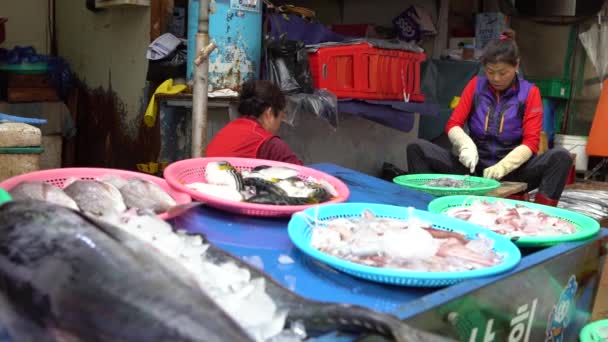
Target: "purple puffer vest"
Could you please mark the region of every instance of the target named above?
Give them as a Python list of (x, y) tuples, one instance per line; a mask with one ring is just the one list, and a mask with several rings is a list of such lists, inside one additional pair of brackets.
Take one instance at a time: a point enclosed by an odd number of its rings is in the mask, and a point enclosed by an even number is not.
[(511, 87), (497, 100), (486, 77), (480, 76), (477, 81), (473, 106), (468, 122), (470, 134), (477, 147), (479, 155), (479, 164), (484, 168), (494, 165), (503, 158), (512, 150), (521, 144), (523, 139), (523, 117), (525, 110), (525, 105), (528, 94), (533, 85), (522, 79), (517, 79), (515, 85)]

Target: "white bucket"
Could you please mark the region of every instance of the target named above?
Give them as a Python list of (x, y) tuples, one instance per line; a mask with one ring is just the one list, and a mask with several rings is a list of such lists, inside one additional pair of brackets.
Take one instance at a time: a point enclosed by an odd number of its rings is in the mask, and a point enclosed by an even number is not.
[(555, 146), (559, 146), (564, 148), (570, 152), (576, 154), (575, 167), (576, 171), (586, 171), (588, 167), (588, 156), (586, 152), (586, 148), (588, 137), (584, 136), (560, 135), (556, 133), (554, 140)]

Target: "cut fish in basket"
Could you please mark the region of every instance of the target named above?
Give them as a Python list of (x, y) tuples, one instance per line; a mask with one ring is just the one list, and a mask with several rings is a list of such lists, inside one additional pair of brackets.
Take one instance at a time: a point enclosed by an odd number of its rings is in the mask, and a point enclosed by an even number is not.
[(429, 211), (460, 219), (486, 228), (513, 240), (518, 246), (533, 247), (542, 247), (554, 245), (562, 242), (577, 241), (591, 238), (599, 232), (600, 226), (598, 222), (592, 218), (581, 214), (563, 209), (528, 202), (499, 198), (480, 196), (464, 196), (449, 196), (438, 198), (429, 203)]
[(495, 233), (475, 225), (441, 215), (413, 209), (387, 205), (367, 203), (344, 203), (316, 207), (294, 214), (288, 225), (288, 233), (293, 243), (306, 254), (343, 272), (372, 281), (407, 286), (422, 286), (426, 287), (447, 286), (463, 280), (495, 275), (515, 267), (521, 258), (519, 250), (511, 241)]
[(346, 201), (350, 194), (346, 185), (335, 177), (314, 169), (297, 165), (267, 160), (243, 158), (200, 158), (184, 160), (169, 165), (164, 172), (164, 176), (170, 186), (187, 193), (210, 206), (236, 213), (255, 216), (288, 216), (298, 211), (320, 204), (340, 203)]

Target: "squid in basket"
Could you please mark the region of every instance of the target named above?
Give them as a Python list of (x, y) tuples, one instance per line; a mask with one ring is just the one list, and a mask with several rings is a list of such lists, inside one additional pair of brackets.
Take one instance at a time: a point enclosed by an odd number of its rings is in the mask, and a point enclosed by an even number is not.
[(471, 270), (494, 266), (502, 262), (502, 256), (493, 250), (493, 240), (482, 235), (471, 240), (461, 233), (448, 231), (435, 228), (430, 223), (422, 221), (415, 216), (413, 208), (409, 207), (408, 220), (377, 216), (367, 209), (358, 216), (320, 220), (316, 217), (309, 217), (304, 211), (296, 215), (303, 215), (312, 231), (310, 242), (311, 246), (330, 255), (352, 262), (368, 266), (426, 272), (454, 272)]

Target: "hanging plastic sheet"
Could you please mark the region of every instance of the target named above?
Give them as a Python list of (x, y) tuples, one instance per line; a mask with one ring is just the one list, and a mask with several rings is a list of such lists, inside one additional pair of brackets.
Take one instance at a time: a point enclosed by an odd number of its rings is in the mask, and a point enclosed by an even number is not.
[(313, 93), (313, 82), (308, 60), (308, 56), (304, 45), (301, 41), (287, 40), (286, 34), (278, 38), (267, 37), (265, 41), (265, 64), (266, 78), (280, 87), (283, 92), (287, 94), (304, 93)]
[(298, 115), (311, 113), (324, 120), (335, 130), (338, 126), (338, 101), (336, 96), (331, 92), (324, 90), (317, 90), (312, 94), (299, 93), (287, 96), (288, 102), (287, 100), (286, 117), (285, 122), (293, 126), (297, 126), (297, 119)]
[(439, 104), (440, 108), (438, 117), (421, 116), (420, 120), (419, 137), (428, 140), (434, 140), (440, 137), (444, 132), (445, 125), (451, 114), (450, 103), (455, 96), (460, 96), (467, 83), (475, 76), (481, 74), (481, 63), (470, 61), (459, 61), (439, 60), (431, 59), (423, 63), (422, 68), (422, 77), (421, 88), (426, 97), (426, 102)]
[(604, 80), (608, 72), (608, 24), (601, 24), (595, 23), (589, 30), (580, 34), (579, 37), (584, 48), (590, 60), (594, 66), (601, 81)]

